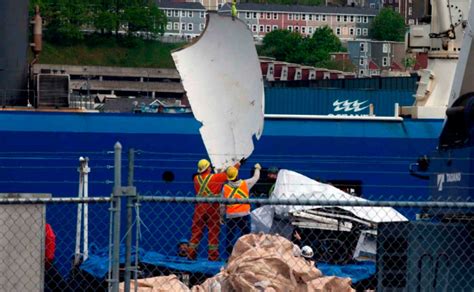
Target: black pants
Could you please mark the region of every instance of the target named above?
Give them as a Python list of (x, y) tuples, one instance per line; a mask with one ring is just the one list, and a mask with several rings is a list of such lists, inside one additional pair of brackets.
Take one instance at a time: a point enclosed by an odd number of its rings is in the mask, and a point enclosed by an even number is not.
[(226, 218), (226, 225), (227, 235), (225, 239), (227, 256), (231, 255), (234, 245), (239, 237), (244, 235), (250, 233), (250, 215), (240, 217), (232, 218)]

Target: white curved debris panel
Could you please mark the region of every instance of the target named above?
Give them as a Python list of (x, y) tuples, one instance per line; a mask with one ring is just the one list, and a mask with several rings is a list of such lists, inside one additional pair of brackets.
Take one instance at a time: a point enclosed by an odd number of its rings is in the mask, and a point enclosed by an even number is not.
[[(318, 182), (296, 172), (284, 169), (279, 171), (274, 190), (271, 196), (272, 199), (310, 199), (328, 201), (366, 201), (368, 200), (350, 195), (331, 185)], [(370, 207), (348, 206), (339, 206), (337, 207), (352, 213), (361, 219), (374, 223), (404, 221), (408, 221), (406, 217), (393, 208), (389, 207)], [(275, 213), (279, 215), (285, 215), (291, 212), (302, 210), (325, 208), (322, 206), (289, 206), (283, 205), (275, 207)]]
[(264, 109), (264, 91), (260, 65), (252, 35), (245, 23), (237, 19), (233, 21), (230, 16), (221, 15), (209, 12), (206, 29), (196, 43), (172, 53), (173, 58), (180, 75), (195, 118), (202, 123), (200, 133), (211, 161), (216, 168), (221, 169), (234, 164), (242, 158), (250, 156), (254, 148), (252, 137), (259, 139), (263, 131)]

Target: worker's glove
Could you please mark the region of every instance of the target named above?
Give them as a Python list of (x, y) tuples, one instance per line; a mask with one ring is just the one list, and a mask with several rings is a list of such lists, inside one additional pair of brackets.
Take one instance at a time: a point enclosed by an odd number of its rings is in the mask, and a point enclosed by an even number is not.
[(259, 163), (256, 163), (254, 167), (256, 169), (261, 170), (262, 167), (261, 166)]

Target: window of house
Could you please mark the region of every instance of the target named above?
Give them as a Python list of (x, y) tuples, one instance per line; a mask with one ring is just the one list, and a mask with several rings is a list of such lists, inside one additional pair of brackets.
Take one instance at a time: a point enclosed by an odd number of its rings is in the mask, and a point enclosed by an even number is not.
[(273, 30), (278, 30), (278, 26), (277, 25), (273, 25), (272, 30), (275, 31)]
[(408, 15), (411, 16), (412, 14), (412, 7), (409, 7), (408, 10)]
[(257, 32), (257, 25), (253, 24), (255, 25), (252, 25), (252, 30), (253, 32)]
[(367, 28), (363, 28), (362, 32), (363, 36), (367, 36), (368, 34), (368, 29)]
[(266, 19), (271, 19), (271, 13), (266, 13)]
[(388, 57), (383, 57), (382, 60), (382, 65), (383, 67), (387, 67), (389, 64), (389, 62)]
[(359, 63), (362, 67), (363, 66), (365, 65), (365, 58), (360, 58)]
[(344, 14), (343, 18), (343, 22), (347, 22), (348, 19), (346, 14), (345, 16)]
[(365, 74), (365, 70), (361, 69), (359, 72), (360, 77), (361, 76), (364, 76)]
[(384, 43), (383, 46), (382, 50), (384, 54), (385, 53), (389, 53), (390, 51), (390, 45), (388, 43)]
[(171, 10), (167, 10), (166, 13), (167, 17), (171, 17), (172, 15), (172, 11)]
[(287, 27), (287, 30), (292, 31), (293, 31), (293, 27), (291, 25)]
[(361, 35), (361, 28), (357, 28), (356, 31), (356, 35), (359, 36)]
[[(205, 26), (204, 22), (203, 24), (202, 22), (200, 25), (200, 31), (203, 31)], [(250, 30), (250, 26), (249, 24), (249, 28)]]
[(321, 18), (322, 18), (321, 21), (325, 22), (327, 20), (326, 15), (322, 15)]
[(370, 3), (370, 8), (375, 8), (375, 3)]
[(354, 28), (349, 28), (349, 35), (353, 36), (354, 34)]
[(188, 26), (188, 31), (193, 31), (193, 23), (189, 23)]
[(299, 14), (295, 14), (294, 18), (295, 20), (299, 20), (300, 19), (300, 15)]
[(204, 18), (205, 17), (205, 13), (206, 12), (202, 11), (200, 13), (200, 18)]
[(313, 27), (308, 27), (308, 32), (309, 34), (313, 34)]
[(179, 30), (179, 23), (178, 22), (174, 22), (173, 25), (174, 30)]
[(193, 11), (188, 11), (188, 17), (191, 18), (193, 17)]
[(301, 28), (301, 33), (304, 34), (306, 33), (306, 28), (307, 27), (303, 26)]
[(271, 26), (270, 25), (266, 25), (266, 32), (270, 32), (271, 30)]
[(339, 22), (341, 21), (341, 16), (339, 15), (336, 16), (336, 21)]
[(181, 23), (181, 30), (184, 31), (186, 30), (186, 23)]
[(273, 19), (276, 20), (278, 19), (278, 14), (277, 13), (273, 13)]
[(293, 20), (293, 14), (288, 14), (288, 20)]
[(172, 28), (172, 23), (170, 22), (168, 22), (166, 28), (167, 30), (171, 30)]
[(250, 19), (251, 17), (251, 13), (250, 12), (246, 12), (246, 19)]
[(337, 36), (341, 35), (341, 29), (342, 28), (338, 27), (336, 29), (336, 35), (339, 35)]
[(362, 17), (361, 16), (357, 16), (356, 21), (357, 23), (361, 23), (362, 21)]
[(179, 11), (177, 10), (174, 11), (174, 16), (177, 17), (179, 17)]
[(306, 14), (302, 14), (301, 16), (301, 20), (306, 20)]
[(259, 32), (264, 32), (264, 25), (260, 25), (259, 28)]
[(181, 17), (186, 17), (186, 11), (182, 10), (184, 11), (181, 11)]
[(258, 13), (254, 12), (253, 14), (253, 18), (256, 19), (258, 18)]
[(362, 43), (364, 42), (360, 43), (360, 52), (366, 52), (366, 43)]
[(365, 16), (363, 18), (364, 23), (368, 23), (368, 18), (369, 17)]
[(308, 20), (311, 21), (313, 20), (313, 15), (311, 14), (308, 15)]
[(299, 32), (300, 28), (299, 30), (299, 26), (294, 26), (294, 30), (295, 32)]
[(350, 18), (350, 22), (354, 22), (354, 19), (355, 17), (351, 15)]

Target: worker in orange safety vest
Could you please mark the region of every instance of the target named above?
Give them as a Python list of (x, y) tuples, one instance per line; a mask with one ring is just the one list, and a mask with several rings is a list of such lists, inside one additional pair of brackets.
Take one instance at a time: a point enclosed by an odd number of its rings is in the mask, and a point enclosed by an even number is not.
[[(250, 233), (250, 211), (251, 207), (250, 204), (233, 204), (225, 206), (225, 216), (226, 218), (225, 223), (227, 232), (226, 241), (226, 251), (228, 256), (230, 256), (234, 245), (238, 238), (240, 232), (240, 236)], [(254, 173), (252, 178), (244, 180), (238, 179), (238, 169), (234, 167), (227, 168), (226, 173), (228, 181), (223, 188), (223, 198), (240, 199), (249, 199), (249, 191), (259, 179), (261, 166), (257, 163), (254, 167), (255, 167)]]
[[(192, 260), (196, 259), (197, 255), (197, 249), (202, 236), (204, 228), (207, 226), (208, 230), (208, 259), (211, 261), (215, 261), (219, 260), (219, 239), (221, 216), (219, 203), (198, 203), (195, 206), (191, 230), (191, 238), (189, 242), (188, 258)], [(226, 172), (211, 174), (211, 165), (209, 161), (205, 159), (203, 159), (198, 162), (198, 173), (193, 180), (196, 193), (198, 197), (219, 197), (221, 193), (223, 184), (227, 181)], [(238, 169), (241, 163), (237, 163), (234, 167)]]

